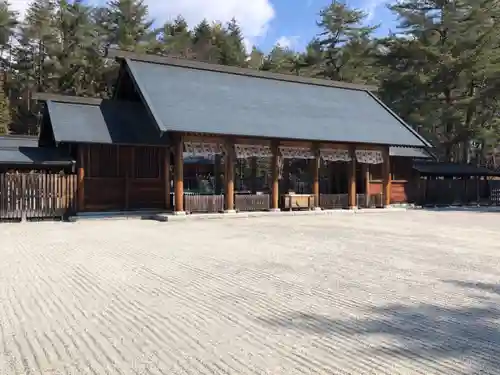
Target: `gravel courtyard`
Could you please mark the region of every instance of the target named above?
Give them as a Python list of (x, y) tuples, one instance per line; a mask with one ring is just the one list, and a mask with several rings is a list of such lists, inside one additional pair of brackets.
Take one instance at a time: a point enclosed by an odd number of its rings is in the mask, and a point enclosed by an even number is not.
[(399, 211), (359, 214), (339, 213), (327, 216), (279, 217), (163, 223), (136, 220), (8, 224), (0, 224), (0, 374), (400, 374), (500, 374), (500, 213)]

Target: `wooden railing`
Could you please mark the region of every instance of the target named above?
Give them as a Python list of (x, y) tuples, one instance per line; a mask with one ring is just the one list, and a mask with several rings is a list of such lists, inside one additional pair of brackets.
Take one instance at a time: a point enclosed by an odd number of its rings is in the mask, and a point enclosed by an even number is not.
[(224, 195), (214, 195), (184, 194), (184, 208), (187, 213), (215, 213), (224, 211)]
[(377, 193), (379, 194), (370, 194), (369, 205), (370, 208), (383, 208), (383, 194), (381, 193)]
[(76, 201), (77, 179), (76, 175), (67, 175), (36, 173), (17, 173), (13, 174), (0, 174), (0, 220), (11, 220), (55, 218), (63, 218), (76, 212)]
[(241, 211), (264, 211), (270, 209), (270, 198), (269, 194), (235, 194), (235, 206), (236, 210)]
[(364, 194), (356, 194), (356, 201), (357, 207), (362, 208), (363, 208), (367, 207), (366, 202), (366, 195)]
[(323, 209), (337, 209), (348, 208), (349, 205), (348, 200), (348, 194), (320, 194), (320, 207)]

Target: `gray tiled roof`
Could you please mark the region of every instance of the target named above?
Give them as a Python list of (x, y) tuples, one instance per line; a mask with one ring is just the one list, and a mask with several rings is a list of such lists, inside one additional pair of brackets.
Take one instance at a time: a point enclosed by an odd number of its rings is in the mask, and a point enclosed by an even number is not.
[(104, 100), (98, 104), (56, 101), (48, 100), (47, 105), (50, 121), (56, 142), (78, 143), (123, 144), (132, 144), (155, 145), (161, 142), (160, 135), (149, 115), (141, 103), (134, 103), (108, 100)]
[(274, 79), (258, 78), (247, 75), (227, 73), (212, 70), (170, 65), (126, 58), (126, 64), (138, 89), (156, 121), (160, 131), (182, 131), (275, 138), (397, 145), (419, 147), (430, 145), (416, 133), (369, 92), (364, 90), (303, 83)]
[(69, 156), (65, 154), (60, 150), (52, 148), (36, 147), (12, 147), (8, 148), (0, 148), (0, 165), (35, 166), (67, 166), (74, 163), (73, 159)]
[(34, 147), (38, 146), (38, 136), (10, 135), (0, 136), (0, 148), (8, 148), (29, 147)]
[(402, 147), (390, 147), (389, 151), (390, 155), (391, 156), (402, 157), (406, 157), (418, 159), (418, 158), (427, 159), (433, 159), (434, 157), (428, 152), (424, 149), (420, 148)]

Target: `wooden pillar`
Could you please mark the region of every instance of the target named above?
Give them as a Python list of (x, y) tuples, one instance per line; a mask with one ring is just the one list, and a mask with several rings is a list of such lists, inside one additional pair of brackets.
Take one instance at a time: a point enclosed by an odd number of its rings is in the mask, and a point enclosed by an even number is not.
[(279, 150), (279, 145), (276, 141), (272, 146), (272, 153), (273, 153), (271, 166), (272, 170), (272, 176), (271, 197), (271, 210), (278, 210), (279, 208)]
[(257, 157), (252, 157), (250, 161), (251, 175), (251, 192), (252, 194), (256, 194), (257, 192)]
[(163, 174), (164, 178), (165, 194), (165, 206), (166, 210), (170, 210), (172, 209), (171, 204), (171, 181), (170, 177), (171, 155), (171, 151), (170, 147), (167, 147), (163, 150), (165, 150), (164, 161), (164, 170)]
[(354, 150), (353, 150), (351, 154), (352, 156), (351, 160), (348, 164), (348, 199), (349, 209), (353, 209), (357, 207), (356, 184), (356, 158)]
[(368, 209), (370, 206), (370, 179), (371, 181), (369, 164), (362, 164), (363, 176), (364, 181), (365, 185), (364, 191), (365, 195), (365, 205)]
[(226, 169), (225, 178), (225, 209), (230, 212), (234, 210), (234, 182), (235, 162), (234, 143), (230, 141), (226, 141), (226, 150), (225, 171)]
[(316, 158), (311, 160), (312, 176), (312, 193), (314, 196), (314, 208), (319, 207), (320, 203), (320, 159), (319, 150), (316, 150), (315, 157)]
[(78, 145), (78, 158), (77, 181), (77, 210), (81, 212), (85, 210), (85, 197), (84, 188), (85, 168), (84, 164), (85, 154), (86, 149), (84, 145)]
[(175, 156), (174, 179), (174, 188), (175, 200), (174, 207), (176, 213), (183, 213), (184, 211), (183, 201), (184, 189), (183, 183), (184, 181), (184, 177), (183, 162), (184, 164), (183, 155), (184, 149), (183, 138), (179, 135), (175, 140), (175, 150), (174, 156)]
[(221, 167), (222, 163), (221, 161), (222, 157), (219, 153), (215, 155), (214, 166), (214, 185), (215, 194), (220, 196), (222, 188), (221, 190), (221, 188), (223, 183), (222, 173)]
[(383, 203), (384, 207), (388, 207), (391, 203), (391, 176), (390, 159), (389, 148), (385, 148), (383, 154), (383, 167), (382, 165), (383, 175), (382, 177), (383, 181)]

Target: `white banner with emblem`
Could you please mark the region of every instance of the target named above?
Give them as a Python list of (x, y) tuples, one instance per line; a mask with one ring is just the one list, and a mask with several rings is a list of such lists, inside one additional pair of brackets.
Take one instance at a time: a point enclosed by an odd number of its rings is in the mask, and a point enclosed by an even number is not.
[(320, 149), (320, 155), (322, 159), (322, 160), (326, 161), (335, 162), (348, 162), (352, 160), (352, 158), (349, 150), (343, 149)]
[(268, 158), (272, 157), (272, 150), (270, 146), (262, 145), (255, 145), (239, 144), (235, 144), (235, 153), (237, 158), (240, 159), (255, 157), (264, 158)]
[(355, 153), (357, 162), (367, 164), (382, 164), (384, 160), (383, 161), (383, 156), (382, 151), (376, 150), (356, 150)]
[(184, 142), (184, 151), (192, 156), (199, 156), (210, 157), (219, 154), (224, 154), (224, 150), (223, 146), (217, 143), (193, 142)]
[(316, 156), (314, 150), (310, 149), (311, 148), (300, 147), (296, 147), (280, 146), (279, 149), (280, 154), (282, 158), (289, 159), (314, 159)]

